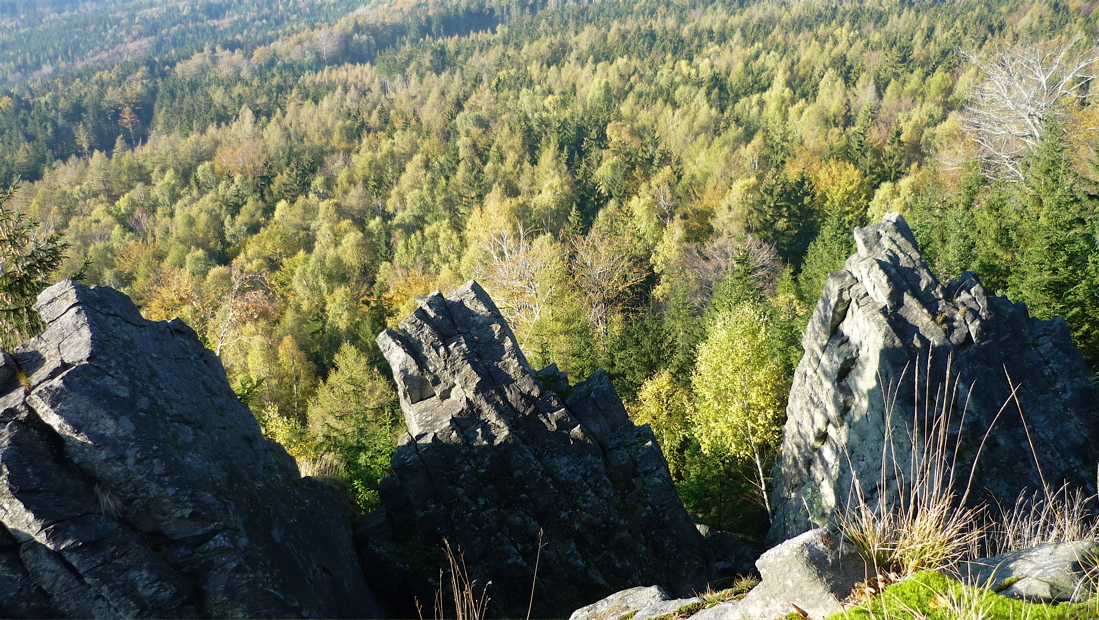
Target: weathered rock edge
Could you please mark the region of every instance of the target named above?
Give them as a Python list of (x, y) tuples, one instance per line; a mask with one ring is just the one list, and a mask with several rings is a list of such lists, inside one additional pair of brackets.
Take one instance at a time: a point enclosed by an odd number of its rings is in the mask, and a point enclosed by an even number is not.
[(0, 364), (0, 617), (160, 618), (181, 617), (382, 617), (383, 613), (367, 589), (352, 544), (348, 514), (334, 493), (315, 480), (301, 478), (292, 459), (277, 445), (264, 439), (250, 411), (236, 400), (219, 361), (182, 321), (154, 322), (143, 319), (129, 299), (117, 291), (65, 281), (41, 293), (36, 309), (48, 327)]
[(696, 620), (776, 620), (793, 614), (814, 619), (821, 619), (843, 611), (842, 600), (848, 597), (856, 584), (867, 579), (871, 572), (857, 550), (837, 533), (827, 528), (818, 528), (799, 535), (768, 550), (755, 562), (761, 576), (761, 582), (740, 600), (720, 604), (691, 616)]
[(1044, 543), (1027, 549), (1004, 553), (998, 556), (965, 562), (950, 572), (951, 576), (969, 585), (988, 588), (1002, 595), (1030, 601), (1049, 602), (1082, 602), (1095, 594), (1095, 582), (1097, 563), (1099, 559), (1099, 543), (1092, 541)]
[[(491, 581), (492, 613), (512, 617), (526, 616), (536, 562), (539, 566), (534, 600), (535, 617), (557, 617), (626, 587), (656, 583), (678, 594), (706, 584), (714, 562), (676, 493), (666, 463), (649, 427), (631, 423), (605, 372), (599, 371), (572, 389), (554, 368), (537, 377), (489, 295), (472, 280), (447, 296), (437, 293), (418, 300), (419, 308), (400, 324), (400, 331), (386, 330), (376, 339), (392, 369), (408, 430), (392, 460), (393, 474), (381, 482), (384, 517), (362, 531), (362, 549), (372, 565), (383, 566), (395, 589), (404, 584), (423, 602), (431, 602), (443, 539), (460, 549), (473, 579), (482, 585)], [(543, 389), (544, 381), (557, 391)]]
[[(964, 492), (976, 455), (980, 450), (968, 500), (975, 503), (994, 495), (1010, 505), (1023, 488), (1041, 488), (1044, 481), (1055, 489), (1066, 481), (1094, 494), (1096, 464), (1099, 459), (1099, 402), (1088, 371), (1061, 318), (1045, 321), (1031, 318), (1024, 304), (989, 295), (973, 272), (942, 286), (921, 257), (910, 229), (899, 214), (889, 214), (877, 225), (855, 229), (858, 252), (846, 261), (844, 270), (831, 273), (803, 337), (804, 355), (796, 371), (789, 400), (781, 455), (776, 465), (772, 503), (776, 513), (768, 539), (777, 543), (827, 521), (836, 509), (853, 503), (857, 481), (870, 505), (879, 500), (878, 488), (885, 472), (885, 502), (897, 497), (898, 473), (907, 474), (913, 436), (919, 446), (942, 394), (953, 395), (954, 405), (942, 465), (953, 463), (957, 492)], [(1011, 397), (1013, 384), (1022, 414)]]

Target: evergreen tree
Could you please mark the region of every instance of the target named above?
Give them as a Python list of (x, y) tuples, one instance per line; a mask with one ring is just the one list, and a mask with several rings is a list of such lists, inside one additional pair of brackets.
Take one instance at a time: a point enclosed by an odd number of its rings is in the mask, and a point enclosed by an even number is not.
[(797, 277), (797, 294), (800, 300), (810, 308), (815, 306), (822, 293), (828, 274), (843, 268), (844, 262), (855, 252), (855, 247), (852, 229), (839, 219), (831, 218), (826, 220), (816, 238), (809, 247), (800, 273)]
[(855, 124), (850, 131), (848, 155), (848, 160), (866, 176), (872, 175), (874, 171), (874, 153), (869, 138), (869, 132), (873, 123), (874, 112), (873, 105), (866, 105), (860, 111)]
[(399, 422), (397, 397), (392, 385), (372, 366), (368, 357), (352, 344), (344, 344), (335, 355), (334, 368), (309, 402), (307, 415), (309, 432), (316, 438), (319, 450), (330, 450), (338, 455), (344, 466), (345, 476), (360, 505), (366, 510), (377, 507), (377, 484), (389, 471), (389, 460), (396, 447), (395, 436)]
[(882, 154), (882, 161), (879, 174), (875, 178), (881, 181), (896, 182), (905, 172), (906, 147), (902, 135), (902, 129), (899, 122), (895, 122), (889, 136)]
[(1024, 214), (1022, 229), (1023, 240), (1016, 265), (1008, 279), (1008, 292), (1012, 299), (1026, 302), (1032, 314), (1040, 318), (1064, 317), (1086, 359), (1093, 365), (1099, 362), (1095, 326), (1099, 317), (1099, 307), (1087, 303), (1093, 296), (1092, 291), (1099, 283), (1093, 279), (1095, 256), (1098, 251), (1095, 215), (1099, 202), (1092, 198), (1082, 196), (1077, 192), (1073, 172), (1067, 167), (1062, 128), (1055, 126), (1047, 130), (1042, 144), (1027, 167), (1025, 183), (1018, 188), (1019, 198)]
[(19, 344), (41, 328), (40, 320), (32, 309), (38, 294), (52, 283), (52, 278), (62, 263), (67, 246), (57, 232), (43, 232), (37, 222), (16, 211), (7, 204), (15, 192), (15, 186), (0, 190), (0, 346), (11, 347)]

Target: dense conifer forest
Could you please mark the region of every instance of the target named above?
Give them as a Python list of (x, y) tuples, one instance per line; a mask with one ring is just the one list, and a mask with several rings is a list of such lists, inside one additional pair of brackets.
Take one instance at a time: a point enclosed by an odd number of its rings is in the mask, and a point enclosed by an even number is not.
[(781, 434), (786, 395), (801, 352), (800, 335), (827, 278), (853, 250), (852, 230), (895, 210), (904, 214), (941, 279), (975, 270), (990, 290), (1027, 303), (1035, 317), (1063, 316), (1090, 366), (1099, 368), (1099, 89), (1099, 20), (1094, 3), (1072, 0), (840, 0), (714, 2), (707, 0), (496, 0), (357, 2), (160, 2), (113, 0), (0, 5), (0, 180), (19, 185), (3, 206), (9, 222), (39, 222), (38, 233), (15, 254), (65, 244), (65, 260), (51, 279), (74, 275), (127, 292), (151, 319), (183, 317), (218, 356), (267, 435), (281, 442), (307, 471), (341, 473), (364, 508), (372, 507), (400, 425), (395, 393), (373, 337), (411, 312), (417, 297), (476, 277), (494, 297), (535, 369), (554, 362), (575, 381), (606, 367), (636, 422), (652, 424), (688, 508), (702, 523), (757, 532), (766, 525), (765, 485)]

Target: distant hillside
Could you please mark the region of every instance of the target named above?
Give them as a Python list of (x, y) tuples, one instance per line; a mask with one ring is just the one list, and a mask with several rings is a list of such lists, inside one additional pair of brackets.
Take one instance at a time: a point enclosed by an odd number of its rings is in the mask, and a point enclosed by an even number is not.
[(99, 1), (53, 0), (46, 2), (9, 1), (0, 4), (0, 84), (47, 77), (62, 71), (150, 57), (163, 59), (180, 58), (206, 46), (241, 47), (266, 43), (280, 36), (320, 27), (369, 4), (351, 0), (290, 1), (218, 0), (161, 2), (152, 0), (103, 0)]

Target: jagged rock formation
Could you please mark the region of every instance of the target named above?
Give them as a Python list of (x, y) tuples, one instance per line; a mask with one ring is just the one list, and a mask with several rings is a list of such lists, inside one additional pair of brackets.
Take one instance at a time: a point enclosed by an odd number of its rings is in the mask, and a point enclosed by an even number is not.
[[(793, 381), (781, 457), (776, 466), (772, 504), (776, 511), (769, 538), (777, 542), (812, 528), (852, 500), (857, 480), (868, 502), (877, 502), (880, 488), (889, 502), (910, 479), (911, 445), (922, 446), (938, 418), (946, 421), (941, 468), (954, 464), (953, 475), (959, 495), (970, 488), (969, 503), (985, 500), (989, 494), (1012, 502), (1023, 487), (1058, 486), (1067, 481), (1093, 493), (1099, 449), (1099, 404), (1088, 371), (1062, 320), (1041, 321), (1030, 317), (1024, 304), (989, 295), (971, 272), (943, 287), (919, 255), (912, 233), (901, 216), (892, 213), (876, 225), (855, 230), (858, 252), (848, 259), (843, 270), (831, 274), (802, 340), (805, 352)], [(1015, 385), (1018, 405), (1010, 395)]]
[(194, 332), (181, 321), (145, 321), (128, 298), (112, 289), (62, 282), (41, 293), (36, 309), (48, 326), (42, 333), (7, 356), (0, 367), (0, 617), (381, 617), (383, 613), (366, 587), (352, 544), (348, 515), (337, 497), (319, 482), (299, 477), (295, 464), (279, 446), (265, 440), (249, 410), (236, 400), (217, 357), (202, 347)]
[[(623, 588), (656, 583), (676, 593), (706, 583), (713, 562), (678, 497), (664, 459), (649, 428), (633, 426), (604, 371), (571, 388), (558, 372), (535, 375), (491, 299), (479, 285), (470, 281), (446, 297), (438, 293), (419, 300), (419, 309), (400, 324), (400, 332), (387, 330), (377, 340), (394, 373), (408, 430), (392, 462), (394, 474), (383, 481), (381, 490), (384, 518), (360, 532), (368, 564), (380, 567), (374, 575), (380, 581), (389, 576), (395, 589), (403, 582), (424, 604), (432, 601), (443, 539), (462, 551), (472, 577), (482, 585), (491, 580), (492, 613), (512, 617), (526, 616), (536, 562), (538, 569), (534, 601), (535, 617), (560, 616)], [(543, 389), (543, 381), (558, 391)]]

